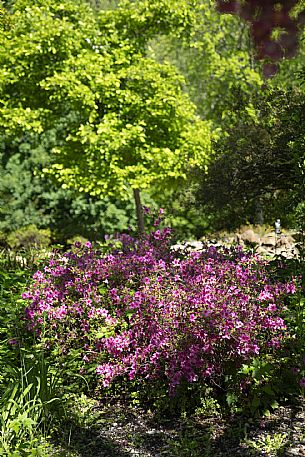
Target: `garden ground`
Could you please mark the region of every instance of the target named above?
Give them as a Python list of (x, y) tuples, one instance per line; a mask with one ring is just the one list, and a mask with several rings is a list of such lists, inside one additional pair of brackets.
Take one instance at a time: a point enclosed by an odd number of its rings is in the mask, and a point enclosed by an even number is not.
[(104, 405), (100, 402), (89, 401), (83, 397), (78, 404), (78, 420), (67, 424), (67, 428), (58, 437), (60, 455), (72, 457), (128, 457), (132, 456), (145, 457), (216, 457), (239, 456), (245, 457), (252, 456), (270, 456), (300, 457), (305, 456), (305, 433), (304, 429), (305, 411), (304, 399), (300, 398), (298, 402), (293, 405), (279, 407), (276, 411), (268, 416), (255, 419), (235, 416), (224, 418), (215, 409), (215, 403), (205, 405), (202, 411), (198, 410), (192, 417), (177, 419), (157, 418), (137, 407), (129, 407), (120, 402), (110, 405)]

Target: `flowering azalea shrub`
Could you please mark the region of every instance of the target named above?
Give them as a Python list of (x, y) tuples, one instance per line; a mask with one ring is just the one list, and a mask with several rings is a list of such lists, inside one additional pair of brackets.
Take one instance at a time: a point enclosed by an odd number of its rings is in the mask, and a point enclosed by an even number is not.
[(286, 327), (282, 316), (286, 296), (297, 291), (294, 282), (284, 283), (274, 283), (267, 273), (266, 262), (253, 255), (243, 252), (240, 248), (222, 249), (208, 247), (200, 252), (187, 253), (170, 249), (171, 234), (170, 229), (165, 228), (136, 239), (124, 234), (120, 238), (121, 245), (105, 255), (93, 248), (89, 242), (84, 245), (78, 244), (73, 251), (54, 256), (43, 270), (35, 272), (31, 287), (22, 296), (28, 302), (25, 312), (28, 328), (44, 338), (49, 346), (57, 346), (63, 355), (75, 350), (80, 351), (83, 363), (82, 373), (92, 365), (105, 388), (118, 379), (122, 379), (150, 382), (161, 379), (173, 396), (181, 383), (192, 383), (222, 379), (232, 367), (237, 370), (245, 363), (261, 354), (272, 353), (279, 348), (286, 335)]

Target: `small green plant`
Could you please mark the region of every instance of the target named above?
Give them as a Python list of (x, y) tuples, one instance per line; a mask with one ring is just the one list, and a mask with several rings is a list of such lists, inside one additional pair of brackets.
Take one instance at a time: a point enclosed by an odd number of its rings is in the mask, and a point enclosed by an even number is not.
[(221, 407), (216, 399), (211, 396), (208, 396), (201, 398), (201, 406), (200, 406), (195, 410), (195, 414), (199, 416), (199, 415), (210, 416), (219, 416), (221, 413)]
[(192, 428), (188, 428), (180, 433), (175, 440), (170, 441), (171, 456), (176, 457), (211, 457), (214, 455), (212, 451), (211, 445), (210, 438), (208, 434), (204, 434), (197, 436), (192, 432)]
[(0, 403), (0, 424), (1, 428), (0, 441), (4, 454), (1, 455), (23, 456), (36, 455), (47, 455), (44, 453), (38, 453), (46, 448), (43, 443), (50, 430), (50, 426), (51, 420), (54, 416), (64, 412), (60, 398), (56, 396), (60, 379), (58, 375), (50, 370), (42, 351), (38, 351), (30, 353), (23, 348), (20, 351), (20, 367), (11, 364), (11, 378), (7, 388), (2, 396)]
[(98, 401), (90, 398), (83, 393), (79, 394), (68, 393), (67, 397), (65, 406), (66, 406), (67, 417), (71, 419), (76, 426), (88, 428), (97, 424), (102, 420), (100, 411), (97, 407), (99, 403)]
[(263, 436), (257, 439), (258, 440), (245, 439), (245, 443), (249, 449), (254, 451), (256, 456), (257, 451), (262, 452), (266, 455), (271, 457), (276, 456), (283, 455), (284, 450), (286, 444), (288, 440), (288, 435), (285, 433), (275, 433), (273, 436), (269, 434)]
[[(18, 386), (15, 387), (8, 398), (3, 402), (0, 413), (1, 435), (0, 441), (1, 445), (0, 455), (10, 455), (15, 456), (32, 455), (44, 455), (39, 451), (43, 449), (42, 441), (37, 437), (37, 427), (40, 423), (41, 407), (41, 403), (36, 395), (34, 396), (33, 400), (27, 400), (28, 396), (33, 389), (33, 385), (29, 385), (24, 391), (18, 394)], [(36, 452), (33, 454), (34, 448)]]

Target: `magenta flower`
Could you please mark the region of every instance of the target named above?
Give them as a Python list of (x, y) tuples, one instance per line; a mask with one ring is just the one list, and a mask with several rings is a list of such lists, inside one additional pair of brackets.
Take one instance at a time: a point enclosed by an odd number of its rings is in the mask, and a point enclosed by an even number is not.
[(223, 249), (212, 247), (197, 252), (183, 253), (170, 249), (171, 229), (157, 230), (138, 239), (125, 234), (119, 237), (120, 247), (103, 256), (88, 243), (62, 255), (54, 255), (44, 269), (35, 273), (31, 286), (22, 296), (27, 302), (25, 316), (29, 328), (39, 336), (43, 328), (44, 336), (63, 353), (69, 354), (71, 347), (81, 352), (83, 361), (96, 367), (96, 373), (104, 387), (109, 386), (120, 375), (127, 379), (150, 380), (161, 379), (167, 383), (169, 391), (172, 395), (182, 382), (193, 383), (213, 379), (217, 384), (228, 364), (238, 370), (242, 365), (261, 353), (272, 353), (280, 347), (286, 336), (286, 327), (283, 317), (283, 304), (286, 296), (296, 291), (295, 280), (288, 284), (274, 283), (268, 274), (266, 262), (253, 255), (244, 253), (241, 248)]

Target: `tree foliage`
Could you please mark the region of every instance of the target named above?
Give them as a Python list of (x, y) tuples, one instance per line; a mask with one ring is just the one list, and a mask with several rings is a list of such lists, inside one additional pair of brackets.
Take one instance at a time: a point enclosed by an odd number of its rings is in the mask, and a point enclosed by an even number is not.
[(186, 178), (186, 167), (205, 166), (210, 149), (210, 129), (208, 124), (196, 117), (195, 108), (183, 91), (183, 79), (170, 64), (161, 64), (146, 56), (147, 41), (159, 33), (187, 33), (191, 29), (194, 13), (189, 3), (183, 0), (150, 2), (123, 2), (119, 8), (102, 12), (96, 16), (90, 7), (81, 1), (35, 1), (30, 7), (26, 0), (18, 0), (15, 4), (12, 19), (14, 26), (9, 32), (0, 36), (1, 47), (0, 62), (1, 125), (6, 135), (13, 137), (34, 133), (42, 134), (53, 128), (57, 133), (56, 147), (52, 149), (53, 175), (67, 187), (71, 187), (97, 195), (127, 196), (129, 188), (146, 188), (154, 184), (164, 185), (181, 178)]
[(6, 236), (11, 232), (29, 225), (34, 225), (39, 228), (50, 228), (52, 232), (52, 240), (61, 244), (77, 235), (92, 239), (102, 239), (106, 235), (114, 232), (127, 230), (129, 226), (135, 227), (134, 208), (133, 204), (109, 198), (95, 198), (85, 193), (80, 193), (62, 188), (48, 176), (42, 176), (40, 170), (50, 164), (49, 153), (53, 139), (48, 134), (47, 138), (41, 138), (38, 145), (28, 139), (2, 144), (0, 148), (0, 231)]
[(2, 30), (6, 30), (9, 29), (10, 25), (10, 19), (9, 14), (3, 3), (3, 1), (0, 1), (0, 27)]
[[(224, 226), (229, 219), (235, 224), (254, 219), (257, 199), (271, 218), (282, 205), (293, 210), (302, 202), (302, 128), (295, 119), (302, 119), (301, 94), (289, 89), (290, 84), (298, 85), (301, 91), (304, 52), (302, 42), (294, 59), (281, 62), (278, 74), (263, 86), (260, 63), (255, 58), (250, 25), (233, 15), (220, 14), (213, 0), (168, 0), (148, 1), (86, 0), (42, 1), (19, 0), (5, 3), (12, 11), (9, 28), (0, 32), (0, 110), (2, 142), (1, 151), (2, 158), (0, 200), (2, 204), (2, 230), (19, 227), (24, 219), (43, 227), (50, 224), (59, 234), (66, 227), (76, 228), (78, 219), (82, 226), (89, 226), (104, 233), (101, 217), (108, 204), (121, 216), (113, 216), (120, 227), (128, 225), (130, 210), (121, 214), (125, 204), (118, 199), (130, 197), (132, 189), (145, 189), (173, 214), (173, 225), (190, 236), (190, 231), (198, 236), (214, 220), (217, 212)], [(200, 176), (200, 191), (197, 198), (194, 193), (196, 176)], [(197, 210), (194, 206), (196, 200), (203, 201), (203, 206)], [(302, 2), (298, 2), (295, 15), (302, 11)], [(61, 214), (67, 215), (65, 223), (60, 222)], [(211, 138), (217, 153), (211, 153)]]
[(265, 221), (271, 223), (276, 217), (280, 217), (284, 223), (291, 222), (291, 215), (297, 206), (304, 198), (303, 192), (304, 186), (304, 126), (305, 115), (303, 95), (298, 90), (290, 90), (271, 89), (258, 93), (253, 102), (255, 108), (253, 117), (245, 117), (241, 103), (239, 120), (230, 131), (228, 136), (219, 141), (217, 148), (216, 159), (210, 167), (208, 175), (203, 176), (198, 197), (205, 204), (220, 215), (224, 225), (237, 226), (248, 220), (255, 222), (256, 211), (260, 205), (265, 211)]
[(192, 99), (197, 106), (198, 112), (203, 119), (211, 119), (215, 127), (225, 129), (231, 124), (235, 115), (236, 103), (241, 96), (249, 99), (249, 107), (251, 107), (251, 94), (259, 89), (263, 83), (259, 63), (254, 61), (253, 49), (247, 24), (242, 22), (237, 18), (231, 15), (222, 15), (216, 9), (214, 0), (199, 0), (196, 12), (196, 19), (191, 36), (188, 40), (184, 40), (183, 44), (173, 37), (162, 37), (151, 43), (152, 53), (163, 62), (168, 61), (172, 63), (182, 72), (186, 79), (186, 87)]

